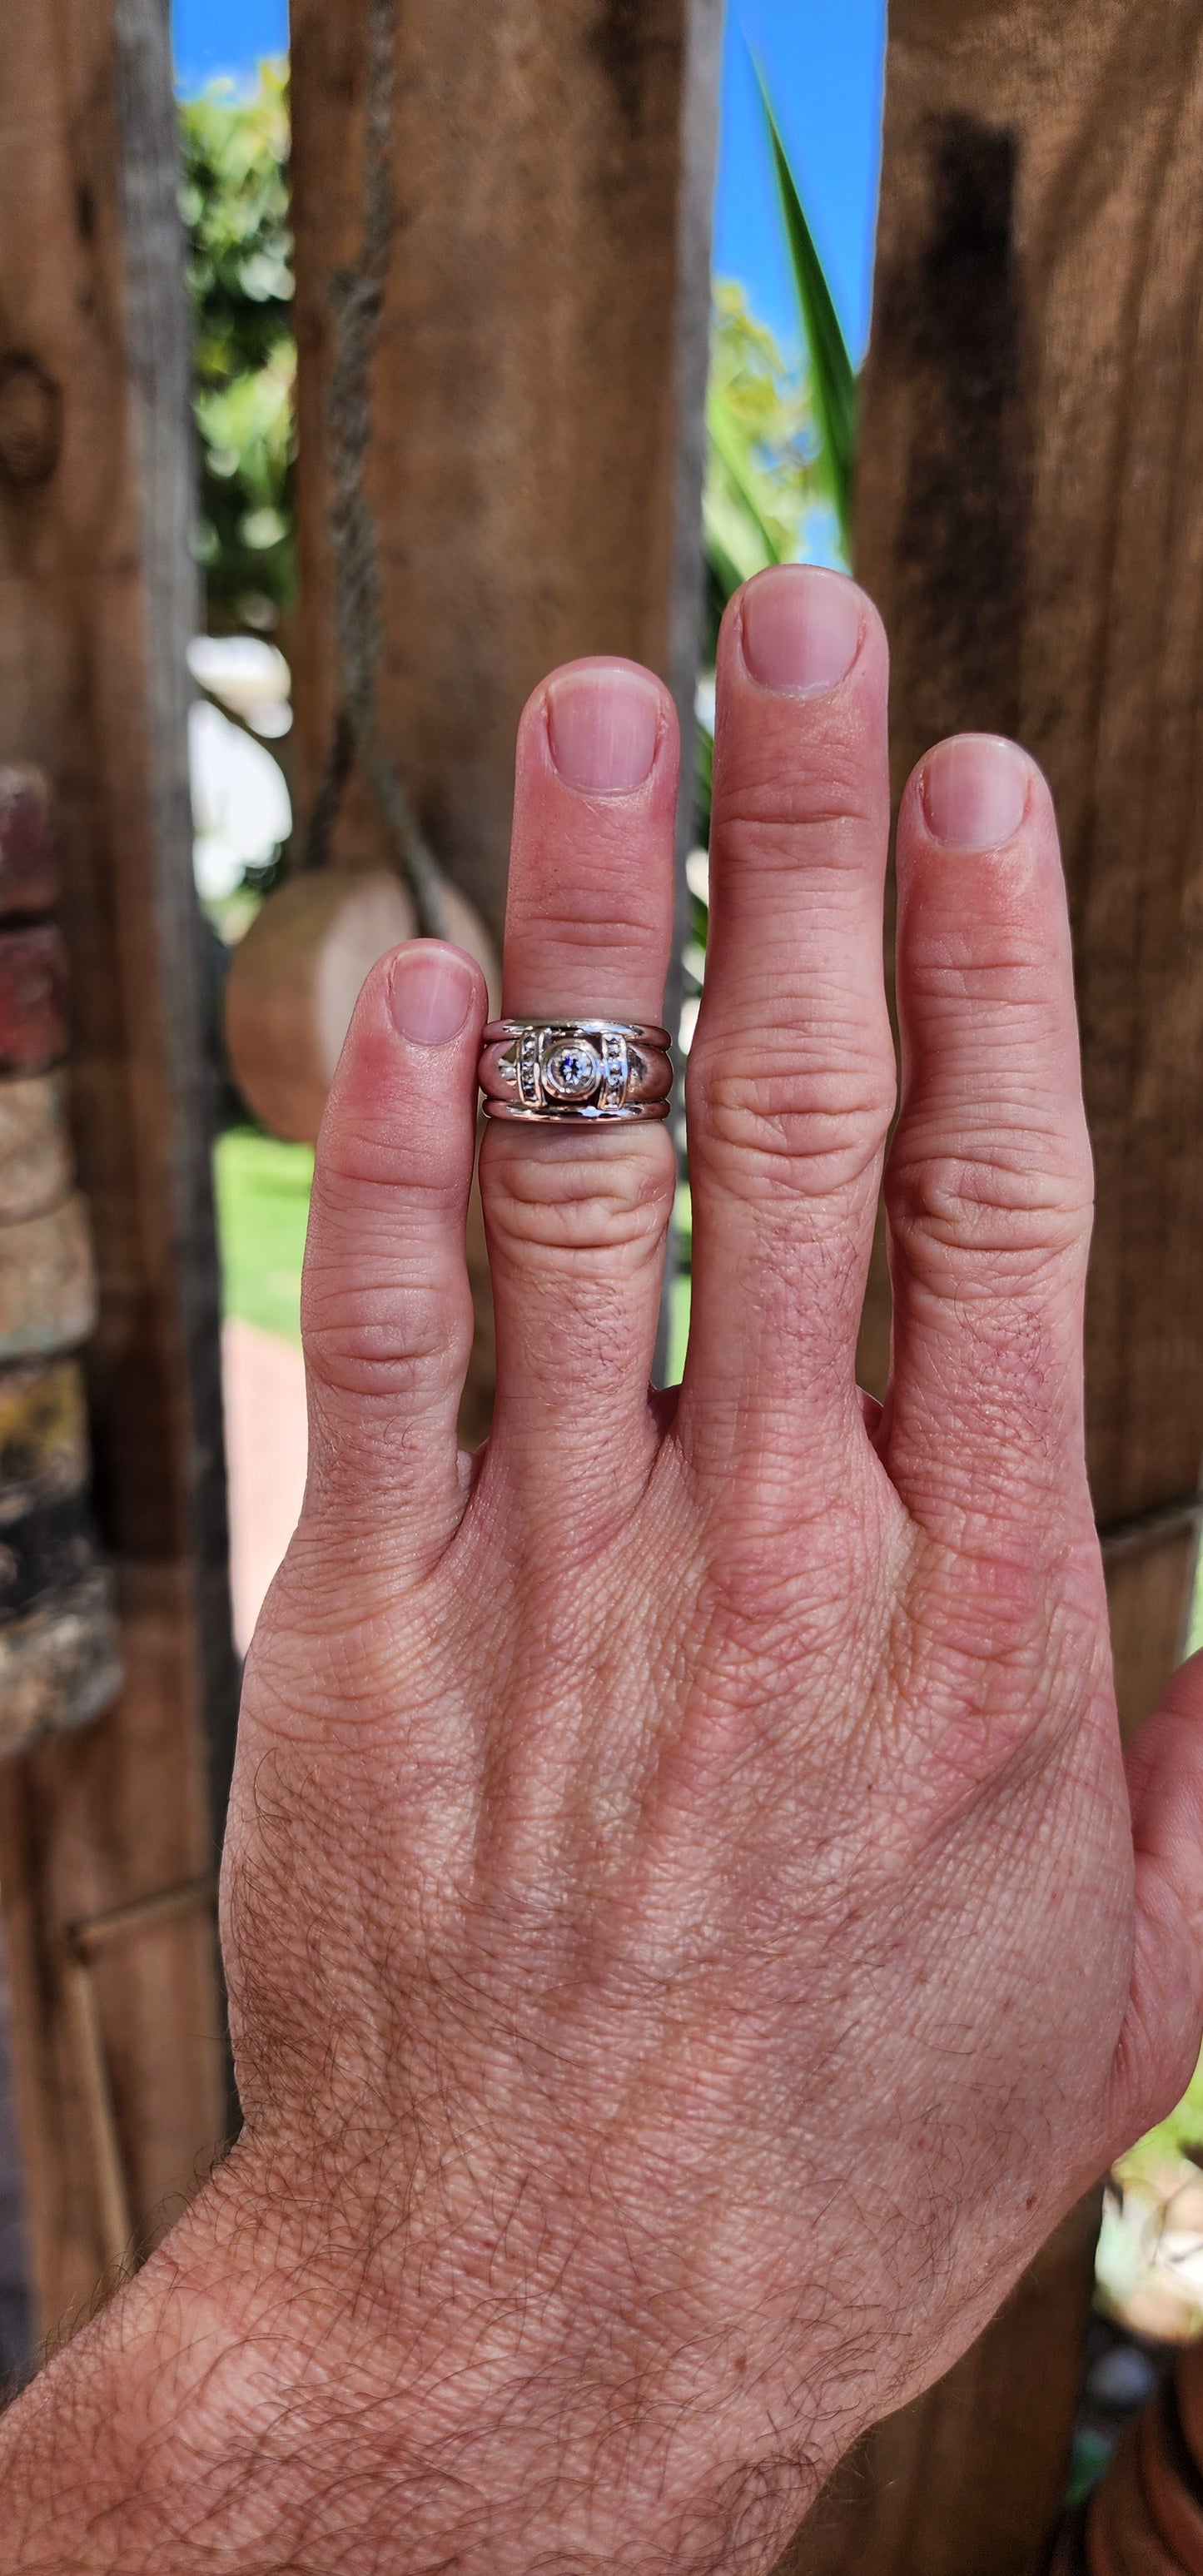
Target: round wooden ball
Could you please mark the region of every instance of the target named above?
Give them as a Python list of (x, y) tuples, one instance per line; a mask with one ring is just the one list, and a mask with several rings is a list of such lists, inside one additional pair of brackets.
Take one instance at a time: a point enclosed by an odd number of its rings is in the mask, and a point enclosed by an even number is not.
[[(277, 1136), (314, 1143), (330, 1085), (363, 981), (378, 958), (416, 934), (415, 909), (407, 887), (388, 869), (322, 870), (295, 877), (273, 891), (235, 951), (227, 987), (226, 1028), (231, 1063), (240, 1090), (255, 1115)], [(485, 973), (492, 1013), (499, 1008), (500, 974), (494, 949), (479, 915), (455, 888), (445, 888), (449, 937), (476, 959)]]

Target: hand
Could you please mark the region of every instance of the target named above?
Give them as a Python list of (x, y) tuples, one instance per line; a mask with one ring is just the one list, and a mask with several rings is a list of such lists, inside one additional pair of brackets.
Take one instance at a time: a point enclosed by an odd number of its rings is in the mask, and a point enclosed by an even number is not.
[[(484, 991), (465, 958), (428, 944), (397, 952), (365, 987), (323, 1127), (304, 1288), (312, 1463), (302, 1522), (262, 1619), (249, 1667), (225, 1874), (225, 1941), (246, 2131), (234, 2155), (94, 2339), (110, 2415), (162, 2430), (119, 2559), (203, 2570), (764, 2571), (853, 2436), (949, 2366), (1072, 2199), (1184, 2086), (1203, 2017), (1203, 1781), (1190, 1668), (1137, 1751), (1130, 1816), (1112, 1698), (1103, 1586), (1083, 1463), (1080, 1324), (1091, 1206), (1064, 899), (1048, 789), (1022, 753), (985, 737), (941, 745), (906, 789), (898, 831), (901, 1111), (887, 1166), (896, 1344), (885, 1410), (857, 1395), (853, 1353), (896, 1075), (880, 965), (888, 816), (885, 641), (871, 604), (837, 575), (766, 573), (729, 610), (720, 642), (709, 973), (688, 1076), (694, 1255), (690, 1352), (681, 1391), (647, 1397), (675, 1165), (668, 1131), (490, 1128), (480, 1156), (499, 1336), (496, 1429), (479, 1459), (457, 1457), (454, 1425), (472, 1318), (462, 1251)], [(522, 718), (505, 970), (507, 1011), (658, 1017), (670, 937), (677, 746), (668, 696), (630, 664), (582, 663), (553, 676)], [(24, 2402), (44, 2443), (54, 2372)]]

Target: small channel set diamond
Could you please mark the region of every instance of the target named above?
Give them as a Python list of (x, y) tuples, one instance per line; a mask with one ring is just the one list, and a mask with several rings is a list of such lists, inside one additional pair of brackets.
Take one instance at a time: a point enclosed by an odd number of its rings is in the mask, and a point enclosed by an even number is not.
[(621, 1032), (605, 1032), (602, 1041), (601, 1100), (602, 1107), (616, 1110), (621, 1109), (625, 1101), (629, 1076), (629, 1060), (627, 1042)]
[(672, 1073), (667, 1031), (634, 1023), (531, 1020), (491, 1023), (484, 1033), (480, 1075), (486, 1113), (491, 1116), (594, 1122), (606, 1119), (660, 1118), (667, 1115)]
[(542, 1090), (540, 1076), (540, 1034), (537, 1029), (529, 1028), (522, 1032), (517, 1054), (517, 1077), (520, 1096), (524, 1107), (537, 1110), (542, 1106)]

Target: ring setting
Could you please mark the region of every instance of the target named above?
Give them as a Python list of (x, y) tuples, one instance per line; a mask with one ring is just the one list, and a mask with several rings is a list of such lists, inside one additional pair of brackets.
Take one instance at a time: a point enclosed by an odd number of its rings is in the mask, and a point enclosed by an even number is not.
[(556, 1019), (504, 1019), (486, 1025), (478, 1074), (486, 1113), (490, 1118), (592, 1124), (667, 1118), (672, 1072), (669, 1034), (664, 1028), (633, 1022), (588, 1017)]

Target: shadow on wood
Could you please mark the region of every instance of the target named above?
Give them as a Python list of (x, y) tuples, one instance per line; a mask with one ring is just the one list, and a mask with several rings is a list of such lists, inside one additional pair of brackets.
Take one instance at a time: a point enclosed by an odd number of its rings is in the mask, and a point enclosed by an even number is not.
[[(857, 570), (882, 608), (893, 652), (892, 748), (895, 795), (924, 749), (948, 731), (978, 728), (1017, 734), (1047, 770), (1059, 810), (1075, 942), (1087, 1105), (1097, 1164), (1099, 1206), (1086, 1321), (1089, 1466), (1103, 1527), (1193, 1494), (1203, 1453), (1203, 1352), (1197, 1287), (1203, 1266), (1203, 951), (1203, 738), (1198, 715), (1203, 614), (1203, 372), (1197, 327), (1202, 216), (1203, 6), (1194, 0), (927, 0), (892, 0), (874, 328), (863, 393), (857, 520)], [(1080, 2345), (1091, 2289), (1091, 2224), (1073, 2221), (983, 2338), (937, 2391), (871, 2435), (820, 2503), (787, 2562), (793, 2576), (837, 2569), (845, 2576), (1020, 2576), (1036, 2562), (1068, 2453)], [(1173, 1516), (1107, 1558), (1121, 1720), (1130, 1733), (1153, 1705), (1181, 1649), (1193, 1531)], [(888, 1361), (889, 1295), (879, 1240), (862, 1341), (861, 1380), (880, 1389)]]

